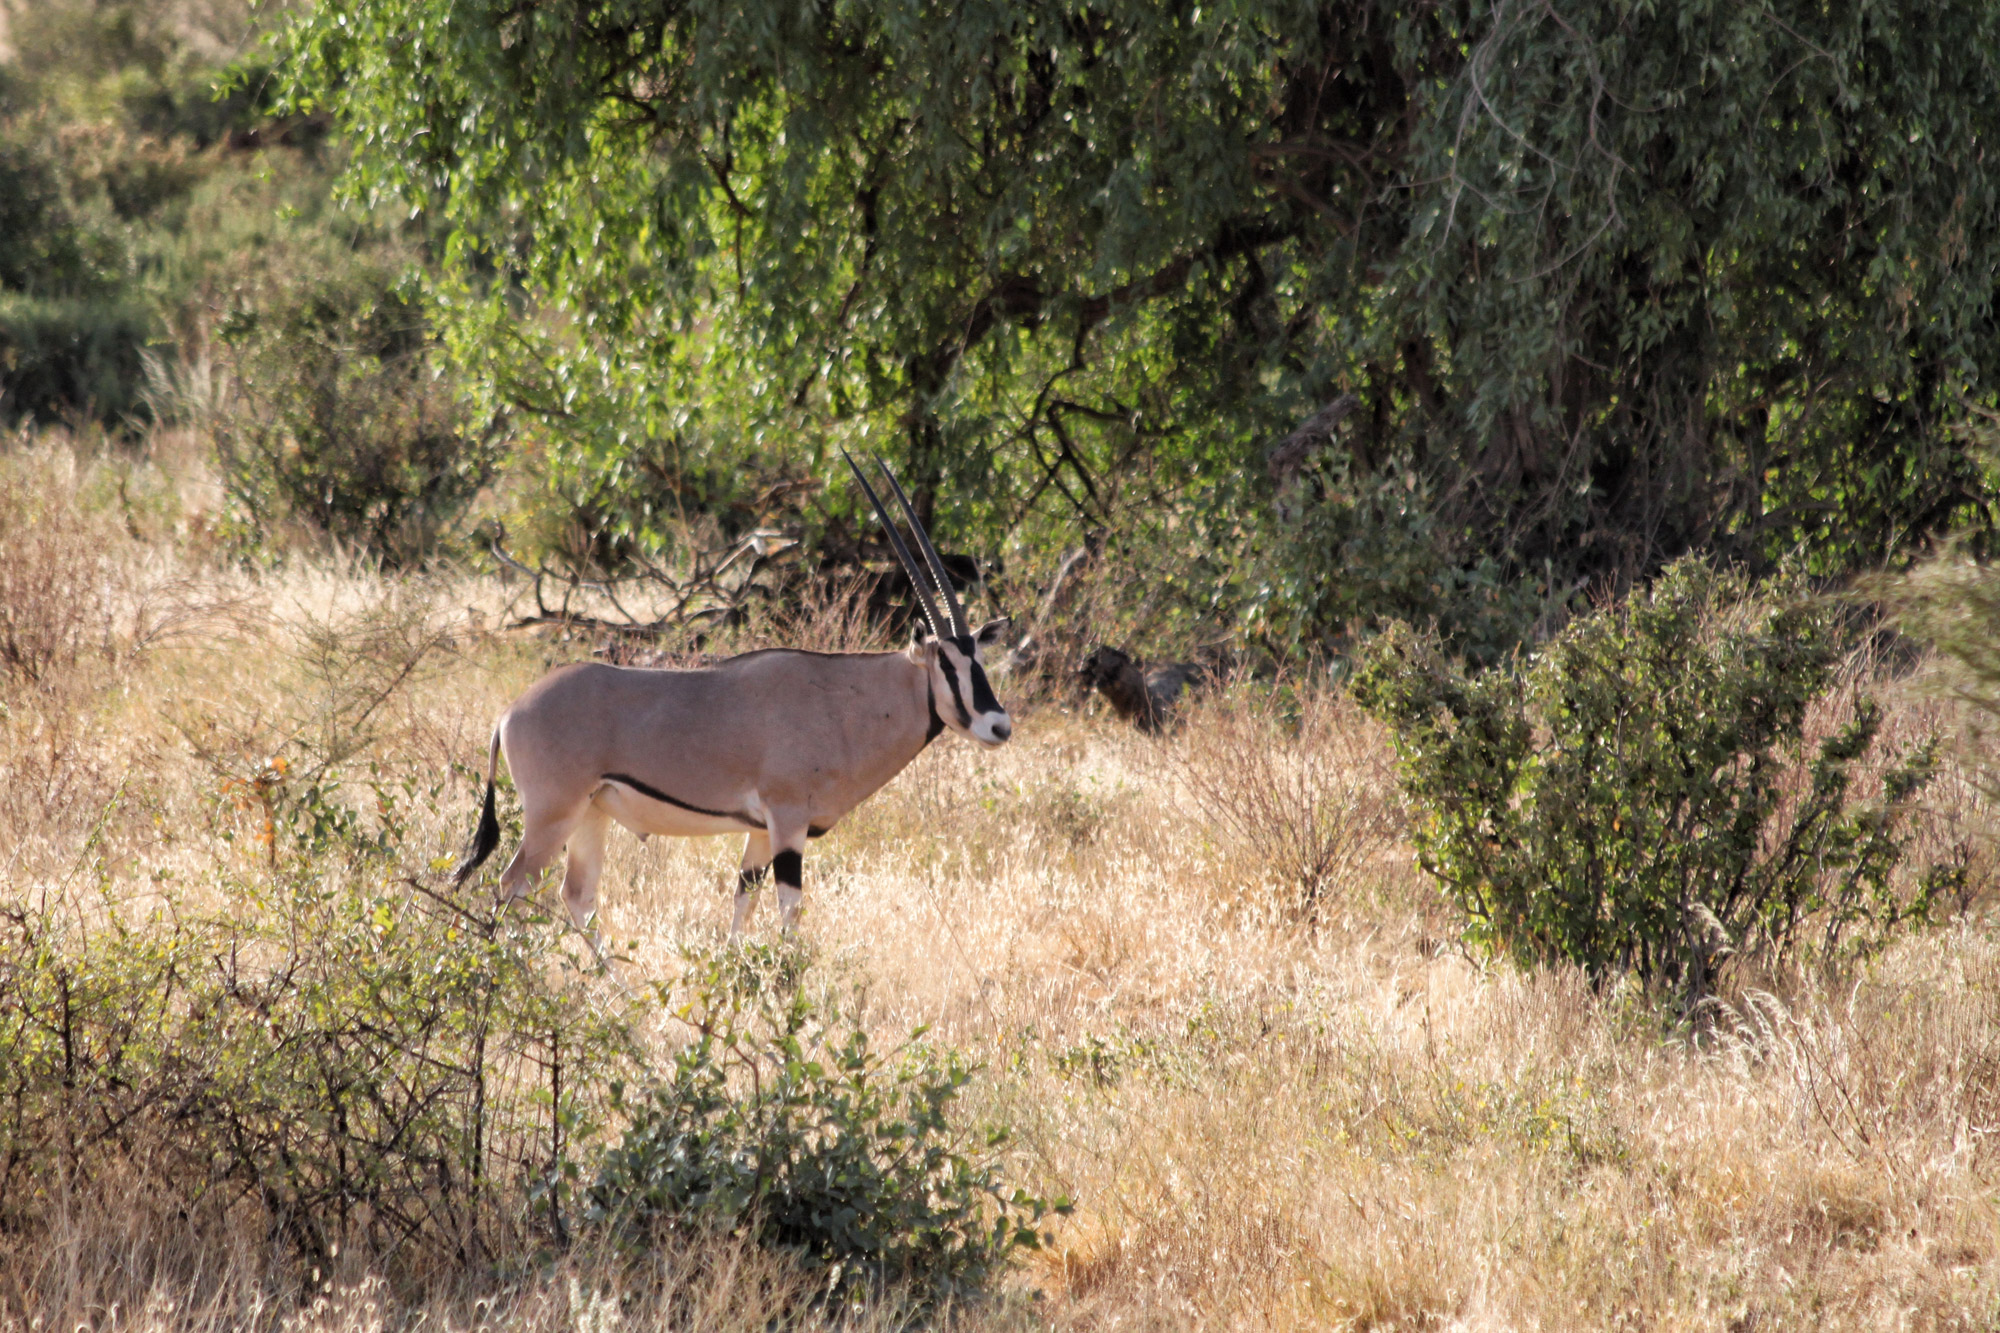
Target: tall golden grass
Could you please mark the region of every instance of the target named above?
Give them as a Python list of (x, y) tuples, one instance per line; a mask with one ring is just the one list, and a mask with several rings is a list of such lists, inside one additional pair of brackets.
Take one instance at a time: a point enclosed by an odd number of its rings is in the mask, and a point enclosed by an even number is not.
[[(1307, 691), (1279, 710), (1245, 681), (1164, 738), (1145, 738), (1057, 698), (1017, 700), (1017, 739), (991, 754), (943, 740), (808, 855), (804, 940), (819, 962), (865, 988), (864, 1021), (889, 1044), (918, 1024), (985, 1061), (967, 1113), (1015, 1125), (1012, 1171), (1023, 1186), (1078, 1205), (992, 1299), (937, 1316), (949, 1328), (1972, 1329), (2000, 1324), (2000, 934), (1977, 881), (1954, 916), (1847, 971), (1731, 993), (1702, 1030), (1671, 1026), (1641, 996), (1558, 970), (1523, 972), (1466, 956), (1402, 843), (1381, 738), (1335, 696)], [(0, 900), (56, 891), (81, 868), (137, 894), (151, 875), (256, 853), (254, 811), (228, 799), (239, 770), (274, 757), (431, 774), (480, 757), (492, 719), (532, 678), (590, 645), (497, 632), (510, 589), (475, 573), (387, 581), (360, 564), (298, 563), (255, 577), (202, 564), (198, 500), (152, 527), (115, 522), (116, 463), (44, 452), (9, 457), (0, 503), (64, 516), (0, 547), (0, 587), (50, 590), (8, 604), (15, 618), (42, 616), (43, 666), (0, 682)], [(153, 1212), (118, 1180), (77, 1181), (46, 1229), (0, 1236), (0, 1327), (173, 1329), (888, 1327), (895, 1310), (814, 1311), (784, 1264), (724, 1239), (633, 1266), (586, 1253), (530, 1253), (413, 1285), (354, 1257), (329, 1272), (293, 1272), (254, 1230), (189, 1240), (186, 1219)], [(722, 938), (738, 847), (723, 841), (637, 840), (612, 835), (602, 927), (634, 980), (670, 974), (683, 942)], [(1947, 780), (1933, 796), (1943, 838), (1984, 833), (1986, 814), (1969, 785)], [(467, 808), (415, 830), (436, 858), (459, 848), (475, 813)], [(1923, 695), (1884, 681), (1901, 726), (1950, 717)], [(171, 593), (179, 632), (147, 636), (141, 611)], [(840, 620), (786, 631), (848, 646), (861, 631)]]

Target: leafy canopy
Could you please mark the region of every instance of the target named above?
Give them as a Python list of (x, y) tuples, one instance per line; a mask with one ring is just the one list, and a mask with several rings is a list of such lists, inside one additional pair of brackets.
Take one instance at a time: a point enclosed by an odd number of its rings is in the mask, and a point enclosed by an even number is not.
[[(652, 539), (689, 509), (718, 513), (776, 475), (831, 477), (833, 444), (882, 448), (904, 467), (923, 511), (948, 502), (952, 531), (1037, 544), (1105, 524), (1182, 581), (1188, 606), (1228, 604), (1295, 647), (1383, 611), (1414, 609), (1462, 626), (1499, 579), (1534, 573), (1547, 597), (1588, 576), (1639, 577), (1688, 547), (1716, 546), (1757, 562), (1803, 543), (1827, 570), (1890, 556), (1930, 532), (1988, 517), (1986, 484), (1957, 427), (1995, 392), (1991, 275), (2000, 267), (1995, 12), (1973, 5), (1891, 10), (1854, 2), (1460, 4), (838, 2), (801, 5), (623, 0), (355, 0), (309, 10), (284, 38), (293, 106), (332, 109), (355, 140), (354, 188), (429, 213), (444, 241), (441, 291), (454, 348), (542, 450), (607, 496), (613, 523)], [(1275, 476), (1266, 445), (1344, 391), (1359, 406)], [(1353, 561), (1374, 551), (1395, 567), (1378, 579)]]

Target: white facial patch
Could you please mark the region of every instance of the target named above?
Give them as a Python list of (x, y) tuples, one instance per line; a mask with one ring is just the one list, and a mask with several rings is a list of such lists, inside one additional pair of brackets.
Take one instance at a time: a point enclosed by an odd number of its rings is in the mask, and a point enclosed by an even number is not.
[(1012, 735), (1011, 719), (996, 698), (978, 660), (973, 642), (969, 636), (956, 644), (939, 643), (939, 667), (946, 677), (953, 717), (960, 729), (984, 746), (993, 747), (1003, 743)]

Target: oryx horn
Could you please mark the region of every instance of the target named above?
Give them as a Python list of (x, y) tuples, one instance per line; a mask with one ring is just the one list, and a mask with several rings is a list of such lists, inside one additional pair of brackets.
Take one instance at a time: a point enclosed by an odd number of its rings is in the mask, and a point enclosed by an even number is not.
[(950, 616), (952, 635), (963, 638), (970, 633), (962, 607), (956, 597), (941, 561), (900, 484), (880, 458), (876, 456), (875, 461), (889, 483), (924, 553)]
[[(923, 574), (882, 502), (850, 455), (843, 448), (842, 453), (857, 481), (873, 506), (909, 578), (921, 611), (934, 636), (941, 638), (953, 637), (962, 632), (958, 627), (961, 615), (948, 622), (940, 616), (936, 604), (925, 588)], [(927, 538), (911, 513), (912, 529), (929, 554), (930, 549)], [(957, 608), (947, 583), (941, 580), (943, 593), (955, 613)], [(876, 460), (893, 487), (896, 481), (880, 460)], [(930, 555), (931, 561), (936, 569), (936, 556)], [(900, 500), (900, 486), (896, 488)]]

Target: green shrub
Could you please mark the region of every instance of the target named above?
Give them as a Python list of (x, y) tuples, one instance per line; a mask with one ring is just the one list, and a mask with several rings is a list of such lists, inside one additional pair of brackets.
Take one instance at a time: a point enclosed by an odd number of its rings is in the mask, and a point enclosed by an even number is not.
[(108, 124), (130, 133), (181, 138), (205, 148), (231, 131), (251, 131), (267, 105), (268, 70), (254, 58), (257, 5), (240, 0), (206, 0), (199, 4), (161, 4), (154, 0), (14, 0), (6, 5), (12, 58), (0, 76), (0, 111), (25, 106), (50, 110), (73, 122)]
[(1312, 454), (1264, 513), (1226, 506), (1219, 516), (1224, 524), (1244, 527), (1257, 534), (1249, 577), (1243, 588), (1245, 628), (1280, 660), (1346, 649), (1356, 631), (1380, 626), (1391, 617), (1436, 624), (1454, 652), (1481, 662), (1495, 661), (1519, 642), (1562, 591), (1506, 572), (1502, 561), (1487, 553), (1469, 562), (1439, 514), (1436, 496), (1414, 476), (1356, 476), (1352, 458), (1343, 450), (1325, 449)]
[(258, 542), (281, 541), (288, 528), (300, 528), (376, 554), (391, 564), (408, 564), (430, 555), (491, 475), (497, 458), (491, 441), (469, 427), (435, 361), (424, 311), (399, 293), (388, 271), (360, 265), (348, 272), (322, 275), (285, 286), (237, 309), (219, 329), (237, 381), (234, 404), (215, 425), (223, 477), (245, 538)]
[(132, 1184), (198, 1226), (250, 1211), (302, 1264), (321, 1265), (338, 1252), (476, 1259), (512, 1232), (592, 1122), (604, 1083), (631, 1067), (627, 1030), (554, 967), (557, 933), (544, 921), (508, 917), (496, 922), (428, 894), (395, 873), (405, 811), (437, 794), (377, 785), (369, 818), (340, 804), (333, 783), (296, 787), (278, 766), (221, 794), (247, 809), (273, 843), (269, 873), (218, 872), (219, 883), (140, 900), (96, 892), (0, 895), (0, 1227), (28, 1230), (50, 1223), (91, 1181), (112, 1189)]
[(98, 197), (104, 192), (79, 181), (76, 136), (60, 137), (58, 126), (40, 118), (0, 121), (0, 420), (27, 418), (48, 422), (84, 414), (112, 424), (142, 410), (143, 352), (159, 335), (158, 324), (134, 284), (129, 246)]
[(0, 125), (0, 291), (54, 295), (100, 294), (112, 287), (124, 260), (122, 249), (95, 221), (81, 214), (73, 199), (67, 166), (52, 154), (48, 140), (53, 127), (33, 121), (26, 126)]
[(1040, 1245), (1039, 1221), (1068, 1207), (1004, 1187), (997, 1158), (1006, 1136), (996, 1129), (974, 1139), (951, 1125), (947, 1112), (974, 1072), (956, 1052), (926, 1046), (920, 1029), (898, 1053), (879, 1055), (832, 1000), (812, 998), (786, 961), (762, 950), (689, 956), (681, 992), (663, 991), (662, 999), (694, 1030), (665, 1080), (635, 1096), (616, 1090), (631, 1123), (621, 1143), (604, 1153), (589, 1192), (592, 1215), (629, 1239), (642, 1242), (666, 1233), (741, 1232), (827, 1272), (830, 1287), (904, 1282), (931, 1296), (978, 1286), (1013, 1250)]
[(1905, 854), (1907, 807), (1932, 774), (1934, 739), (1919, 744), (1887, 766), (1879, 801), (1850, 801), (1857, 769), (1882, 723), (1879, 707), (1858, 698), (1843, 725), (1809, 745), (1808, 712), (1826, 700), (1844, 652), (1835, 608), (1790, 589), (1753, 597), (1744, 579), (1684, 560), (1622, 606), (1578, 620), (1526, 664), (1468, 677), (1407, 628), (1384, 636), (1356, 682), (1360, 700), (1391, 726), (1420, 860), (1458, 902), (1473, 940), (1525, 963), (1569, 960), (1601, 979), (1626, 973), (1679, 989), (1689, 1004), (1712, 992), (1727, 959), (1744, 955), (1771, 966), (1868, 942), (1925, 913), (1951, 867), (1934, 868), (1907, 885), (1895, 874)]

